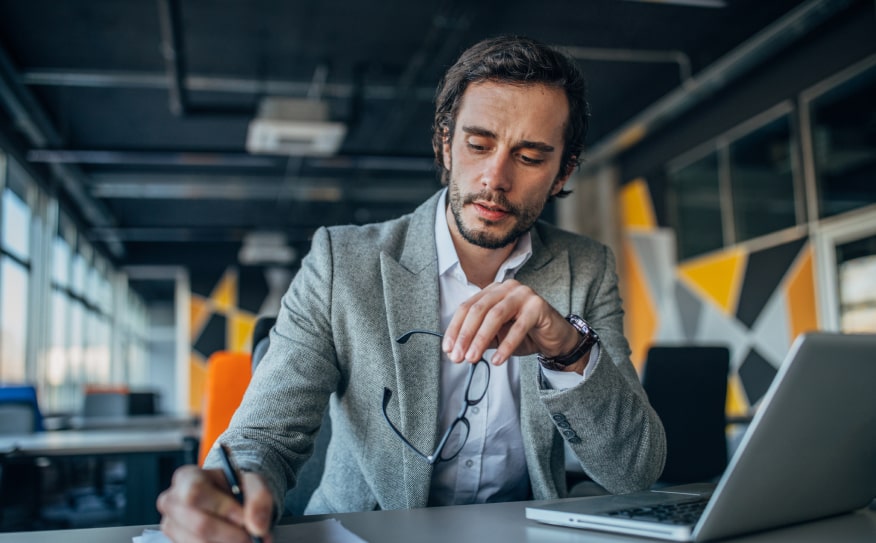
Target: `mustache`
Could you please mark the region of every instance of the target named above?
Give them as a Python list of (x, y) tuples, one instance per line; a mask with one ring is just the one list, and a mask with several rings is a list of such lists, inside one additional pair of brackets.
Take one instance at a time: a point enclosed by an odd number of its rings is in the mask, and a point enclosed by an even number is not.
[(463, 197), (463, 204), (471, 204), (477, 201), (483, 202), (487, 202), (501, 208), (514, 215), (520, 215), (519, 210), (516, 206), (509, 202), (504, 194), (500, 192), (495, 192), (488, 190), (483, 190), (479, 192), (467, 194)]

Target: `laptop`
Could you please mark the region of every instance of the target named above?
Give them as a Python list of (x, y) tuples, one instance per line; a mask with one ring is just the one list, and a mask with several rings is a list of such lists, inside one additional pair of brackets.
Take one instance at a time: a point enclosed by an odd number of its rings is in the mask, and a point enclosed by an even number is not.
[[(822, 331), (801, 335), (793, 344), (737, 450), (717, 485), (699, 484), (670, 487), (622, 495), (563, 500), (526, 508), (526, 517), (542, 523), (679, 541), (706, 541), (846, 513), (868, 505), (876, 496), (876, 395), (873, 390), (876, 379), (876, 334), (847, 335)], [(676, 517), (672, 509), (688, 510)]]

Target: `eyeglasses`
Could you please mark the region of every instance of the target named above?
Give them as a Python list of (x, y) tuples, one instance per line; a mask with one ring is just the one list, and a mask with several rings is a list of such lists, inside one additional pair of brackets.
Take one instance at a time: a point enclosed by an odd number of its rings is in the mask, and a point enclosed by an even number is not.
[[(470, 365), (465, 383), (465, 393), (462, 406), (456, 417), (446, 431), (432, 454), (426, 454), (419, 450), (406, 438), (402, 434), (389, 418), (387, 412), (387, 407), (393, 392), (388, 388), (384, 388), (383, 403), (383, 415), (390, 427), (401, 440), (412, 450), (431, 464), (454, 459), (461, 451), (468, 437), (470, 430), (469, 420), (465, 416), (469, 407), (474, 406), (481, 402), (485, 396), (489, 385), (490, 371), (489, 365), (483, 358), (477, 362)], [(406, 343), (412, 335), (421, 334), (443, 337), (442, 334), (425, 330), (412, 330), (399, 337), (396, 341), (401, 344)]]

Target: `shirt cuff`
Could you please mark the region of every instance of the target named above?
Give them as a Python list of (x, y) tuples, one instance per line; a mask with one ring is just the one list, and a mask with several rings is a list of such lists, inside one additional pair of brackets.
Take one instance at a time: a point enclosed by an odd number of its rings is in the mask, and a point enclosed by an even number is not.
[(583, 375), (580, 375), (574, 372), (567, 372), (547, 369), (540, 365), (543, 376), (552, 389), (557, 390), (562, 390), (571, 388), (587, 380), (594, 370), (599, 359), (600, 347), (599, 343), (595, 343), (592, 347), (589, 354), (590, 358), (587, 365), (584, 370)]

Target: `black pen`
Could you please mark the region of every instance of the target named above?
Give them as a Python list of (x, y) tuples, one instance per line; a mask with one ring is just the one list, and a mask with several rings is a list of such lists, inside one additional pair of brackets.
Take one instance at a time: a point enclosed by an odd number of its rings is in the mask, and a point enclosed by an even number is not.
[[(238, 502), (242, 505), (244, 504), (244, 497), (238, 472), (232, 460), (230, 451), (224, 444), (220, 444), (219, 448), (220, 456), (222, 460), (222, 467), (227, 482), (230, 487), (232, 494)], [(262, 537), (251, 535), (252, 543), (262, 543)]]

